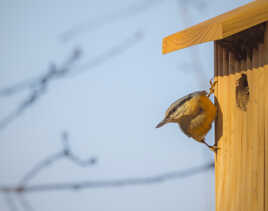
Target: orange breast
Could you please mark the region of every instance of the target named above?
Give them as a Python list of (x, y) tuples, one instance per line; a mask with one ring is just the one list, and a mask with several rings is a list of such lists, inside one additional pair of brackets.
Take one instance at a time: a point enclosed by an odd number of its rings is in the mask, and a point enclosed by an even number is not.
[(200, 111), (200, 113), (193, 118), (190, 122), (187, 133), (196, 140), (198, 141), (202, 141), (205, 135), (207, 134), (211, 127), (211, 125), (216, 116), (216, 111), (217, 111), (216, 107), (210, 100), (207, 96), (203, 95), (199, 97), (199, 101), (198, 103)]

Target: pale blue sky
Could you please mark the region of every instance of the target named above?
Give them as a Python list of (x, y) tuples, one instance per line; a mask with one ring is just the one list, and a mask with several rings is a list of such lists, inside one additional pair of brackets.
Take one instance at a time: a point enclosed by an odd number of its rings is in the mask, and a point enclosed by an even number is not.
[[(161, 120), (167, 107), (178, 98), (193, 91), (208, 88), (209, 79), (213, 77), (213, 47), (211, 42), (165, 55), (161, 55), (161, 44), (162, 38), (186, 27), (212, 17), (249, 2), (245, 0), (208, 1), (204, 0), (196, 1), (163, 0), (85, 1), (80, 0), (60, 1), (51, 0), (43, 1), (30, 0), (26, 1), (2, 0), (0, 4), (0, 23), (1, 27), (0, 40), (0, 90), (23, 80), (34, 78), (46, 73), (51, 62), (60, 65), (71, 53), (76, 46), (83, 50), (81, 65), (133, 36), (138, 31), (143, 38), (123, 53), (112, 58), (93, 68), (85, 67), (83, 72), (51, 82), (39, 100), (15, 120), (0, 130), (0, 185), (16, 184), (31, 167), (49, 155), (62, 149), (60, 136), (63, 130), (70, 132), (70, 144), (74, 152), (82, 158), (98, 156), (98, 163), (90, 168), (79, 168), (69, 162), (61, 161), (40, 173), (30, 184), (36, 184), (48, 182), (112, 179), (147, 176), (197, 166), (205, 163), (214, 156), (208, 149), (182, 134), (177, 125), (168, 125), (160, 129), (155, 129), (155, 125)], [(115, 211), (180, 210), (191, 211), (198, 210), (214, 211), (214, 172), (209, 171), (192, 177), (151, 185), (90, 189), (75, 192), (71, 191), (34, 193), (25, 195), (36, 211), (76, 210)], [(26, 90), (9, 97), (0, 96), (0, 120), (17, 107), (30, 93)], [(63, 42), (62, 37), (63, 33), (77, 26), (81, 33), (74, 34), (73, 39)], [(9, 210), (4, 197), (0, 194), (0, 211)], [(208, 142), (213, 143), (213, 131), (207, 137)], [(20, 204), (16, 199), (17, 210), (23, 210)], [(139, 9), (147, 6), (152, 4), (151, 8)]]

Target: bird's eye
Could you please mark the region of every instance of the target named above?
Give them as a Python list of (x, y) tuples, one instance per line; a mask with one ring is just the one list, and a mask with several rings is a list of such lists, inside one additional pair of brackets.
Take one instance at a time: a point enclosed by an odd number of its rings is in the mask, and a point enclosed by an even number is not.
[(168, 116), (174, 114), (172, 113), (176, 112), (177, 108), (175, 107), (176, 108), (172, 108), (169, 112)]

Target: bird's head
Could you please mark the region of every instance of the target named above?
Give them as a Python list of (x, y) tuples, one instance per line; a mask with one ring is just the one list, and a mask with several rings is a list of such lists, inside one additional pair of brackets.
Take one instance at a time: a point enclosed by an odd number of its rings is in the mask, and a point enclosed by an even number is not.
[(200, 95), (206, 95), (206, 91), (199, 91), (187, 95), (179, 99), (170, 105), (165, 114), (165, 118), (160, 122), (157, 124), (156, 128), (159, 128), (168, 123), (173, 122), (179, 123), (181, 118), (183, 117), (187, 108), (188, 102), (194, 97)]
[(184, 109), (184, 104), (187, 100), (186, 98), (184, 99), (181, 98), (170, 105), (165, 114), (165, 116), (163, 120), (157, 124), (156, 128), (159, 128), (168, 123), (174, 122), (178, 122), (180, 118), (183, 114)]

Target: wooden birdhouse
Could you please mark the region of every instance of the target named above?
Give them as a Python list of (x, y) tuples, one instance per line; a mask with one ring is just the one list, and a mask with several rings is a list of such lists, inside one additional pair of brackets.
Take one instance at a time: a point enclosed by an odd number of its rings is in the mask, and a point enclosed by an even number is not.
[(214, 78), (217, 82), (215, 90), (215, 102), (218, 109), (215, 128), (215, 141), (220, 148), (215, 155), (216, 197), (216, 211), (268, 211), (268, 21), (268, 1), (262, 0), (253, 2), (184, 30), (171, 35), (163, 39), (163, 54), (194, 45), (210, 41), (214, 41)]

